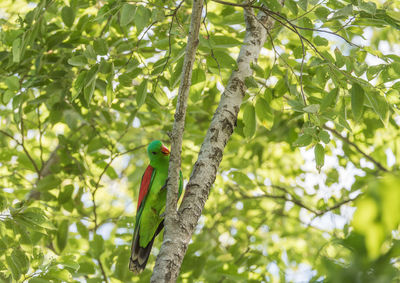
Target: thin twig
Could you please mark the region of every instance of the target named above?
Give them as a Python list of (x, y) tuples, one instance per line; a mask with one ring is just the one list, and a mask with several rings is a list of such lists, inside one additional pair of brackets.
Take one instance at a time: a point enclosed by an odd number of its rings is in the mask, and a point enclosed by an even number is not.
[(43, 154), (43, 147), (42, 142), (43, 132), (40, 117), (40, 111), (38, 106), (37, 108), (37, 117), (38, 121), (39, 137), (40, 156), (41, 163), (41, 167), (42, 169), (44, 165)]
[(171, 13), (172, 19), (169, 27), (168, 34), (168, 55), (164, 57), (166, 60), (165, 65), (164, 63), (163, 68), (160, 73), (157, 77), (156, 81), (153, 88), (153, 93), (155, 93), (159, 82), (160, 77), (162, 76), (168, 64), (171, 57), (172, 50), (171, 33), (173, 26), (173, 25), (175, 18), (178, 22), (177, 15), (178, 11), (183, 3), (184, 3), (184, 0), (182, 0), (173, 11), (172, 15)]
[[(205, 3), (204, 8), (205, 6), (205, 14), (202, 22), (205, 29), (207, 35), (207, 39), (209, 42), (210, 38), (210, 35), (207, 26), (206, 21), (208, 12), (207, 5), (207, 1), (205, 0), (204, 3)], [(216, 63), (218, 67), (219, 75), (222, 83), (222, 78), (220, 65), (216, 57), (215, 56), (214, 51), (210, 43), (210, 54), (212, 58), (213, 58)]]
[(116, 158), (120, 156), (137, 150), (144, 147), (144, 145), (140, 145), (140, 146), (134, 148), (121, 153), (111, 153), (110, 160), (106, 165), (103, 170), (99, 176), (94, 189), (91, 193), (92, 194), (93, 210), (94, 220), (95, 230), (96, 232), (99, 225), (98, 222), (97, 210), (96, 199), (96, 192), (98, 191), (101, 180), (104, 175), (109, 167), (110, 167), (112, 163)]
[(346, 137), (341, 135), (338, 131), (325, 125), (324, 124), (323, 128), (329, 131), (337, 137), (353, 147), (361, 154), (367, 159), (373, 163), (381, 170), (385, 172), (389, 172), (389, 170), (382, 165), (382, 164), (377, 161), (371, 156), (367, 154), (363, 151), (353, 142), (349, 140), (350, 139)]
[(101, 270), (103, 278), (103, 280), (107, 283), (108, 283), (108, 279), (105, 273), (105, 271), (102, 263), (100, 259), (100, 256), (97, 260), (99, 264), (99, 266)]
[(318, 32), (331, 34), (337, 36), (341, 38), (345, 41), (350, 45), (355, 46), (361, 48), (359, 45), (355, 44), (342, 36), (334, 32), (320, 29), (302, 27), (294, 24), (293, 25), (292, 21), (283, 16), (279, 13), (271, 10), (267, 8), (264, 6), (258, 6), (250, 4), (242, 4), (232, 3), (220, 0), (213, 0), (211, 1), (225, 5), (226, 5), (245, 8), (249, 7), (261, 10), (270, 16), (275, 15), (274, 20), (279, 21), (275, 17), (279, 17), (280, 18), (290, 25), (291, 27), (303, 30), (318, 31)]
[(29, 152), (26, 148), (24, 143), (19, 141), (19, 140), (15, 138), (10, 134), (2, 130), (0, 130), (0, 134), (1, 133), (6, 136), (10, 138), (15, 141), (18, 145), (22, 147), (23, 150), (32, 164), (35, 170), (39, 177), (40, 179), (40, 171), (36, 163), (33, 159)]
[[(296, 205), (307, 210), (312, 213), (317, 217), (336, 209), (347, 203), (351, 202), (357, 199), (360, 195), (357, 196), (353, 198), (349, 198), (342, 201), (332, 206), (322, 210), (320, 210), (312, 208), (305, 204), (286, 188), (278, 185), (272, 185), (269, 187), (275, 188), (284, 192), (284, 194), (282, 195), (277, 195), (265, 193), (261, 195), (251, 196), (247, 195), (241, 191), (237, 190), (234, 191), (236, 191), (241, 195), (242, 199), (260, 199), (264, 198), (279, 199), (289, 202), (291, 202)], [(290, 196), (290, 198), (287, 197), (286, 194)]]

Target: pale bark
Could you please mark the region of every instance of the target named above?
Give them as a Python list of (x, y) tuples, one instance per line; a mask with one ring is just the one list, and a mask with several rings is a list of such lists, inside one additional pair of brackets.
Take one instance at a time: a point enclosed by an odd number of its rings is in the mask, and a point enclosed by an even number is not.
[[(246, 35), (237, 60), (238, 68), (233, 72), (223, 93), (218, 107), (212, 120), (199, 154), (198, 159), (194, 166), (181, 206), (173, 219), (167, 222), (168, 228), (165, 233), (163, 243), (154, 268), (151, 282), (175, 282), (179, 273), (180, 267), (191, 237), (200, 217), (212, 185), (215, 180), (219, 165), (222, 159), (224, 149), (235, 127), (238, 114), (246, 89), (245, 78), (252, 75), (251, 63), (255, 63), (265, 42), (267, 31), (272, 29), (273, 20), (267, 17), (264, 13), (260, 12), (257, 18), (253, 15), (253, 9), (245, 8)], [(172, 173), (177, 174), (177, 170)]]

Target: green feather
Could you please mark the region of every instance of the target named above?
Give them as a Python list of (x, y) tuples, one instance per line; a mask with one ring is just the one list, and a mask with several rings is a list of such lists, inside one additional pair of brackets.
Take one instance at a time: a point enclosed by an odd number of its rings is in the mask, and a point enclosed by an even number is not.
[[(165, 186), (168, 176), (169, 156), (165, 154), (161, 151), (162, 145), (161, 141), (154, 141), (149, 144), (147, 151), (150, 161), (150, 165), (154, 168), (150, 184), (149, 190), (145, 198), (143, 207), (138, 211), (137, 224), (140, 227), (139, 232), (139, 243), (140, 247), (146, 247), (153, 238), (156, 232), (158, 227), (165, 217), (161, 217), (161, 216), (165, 210), (167, 190), (162, 188)], [(183, 188), (183, 179), (182, 172), (180, 172), (179, 192), (179, 196), (181, 195)]]

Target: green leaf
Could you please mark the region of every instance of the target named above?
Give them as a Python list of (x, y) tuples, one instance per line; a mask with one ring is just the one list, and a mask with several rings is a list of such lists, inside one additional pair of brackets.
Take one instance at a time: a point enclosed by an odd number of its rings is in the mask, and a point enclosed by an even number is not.
[(90, 246), (90, 251), (93, 257), (95, 258), (99, 258), (99, 257), (104, 251), (104, 240), (101, 235), (95, 234), (94, 233), (93, 241), (91, 241)]
[(326, 144), (328, 144), (330, 141), (330, 136), (328, 132), (326, 131), (321, 131), (318, 135), (321, 141), (322, 141)]
[(272, 128), (274, 119), (273, 115), (272, 110), (266, 100), (260, 97), (258, 97), (255, 106), (256, 115), (260, 122), (265, 128), (269, 130)]
[(136, 6), (126, 3), (122, 6), (121, 10), (121, 14), (120, 21), (121, 26), (125, 26), (129, 24), (130, 22), (134, 20), (135, 16)]
[(20, 57), (21, 55), (21, 40), (22, 39), (18, 38), (14, 40), (12, 45), (13, 61), (15, 63), (19, 63), (21, 59)]
[(138, 34), (142, 32), (142, 31), (148, 24), (151, 17), (151, 13), (149, 9), (148, 9), (143, 6), (139, 5), (136, 12), (135, 18), (134, 18), (137, 31)]
[(242, 42), (230, 36), (218, 35), (214, 35), (206, 42), (208, 43), (207, 47), (209, 47), (210, 41), (211, 39), (212, 44), (212, 48), (226, 49), (227, 48), (240, 46), (242, 43)]
[[(47, 219), (43, 212), (40, 208), (36, 207), (32, 207), (28, 208), (20, 214), (21, 218), (26, 221), (32, 224), (37, 225), (42, 227), (45, 222), (46, 224)], [(47, 226), (51, 226), (49, 225), (44, 225)]]
[(197, 68), (193, 70), (192, 77), (192, 86), (197, 84), (202, 83), (206, 81), (206, 75), (203, 69), (199, 68)]
[(14, 91), (18, 91), (20, 87), (19, 78), (15, 76), (10, 76), (5, 79), (5, 81), (4, 81), (7, 86), (9, 90)]
[(320, 19), (322, 19), (326, 20), (328, 16), (331, 12), (330, 10), (325, 7), (317, 7), (314, 12), (316, 16)]
[(84, 88), (84, 97), (87, 103), (90, 104), (95, 88), (96, 84), (96, 82), (94, 79), (89, 85)]
[(147, 93), (147, 83), (148, 83), (147, 79), (146, 79), (141, 82), (141, 83), (138, 87), (136, 97), (137, 107), (140, 108), (144, 103), (146, 99)]
[(118, 252), (118, 257), (116, 261), (115, 270), (116, 277), (122, 281), (125, 281), (129, 271), (127, 267), (129, 263), (130, 251), (127, 249), (121, 249), (119, 253)]
[(22, 251), (21, 249), (17, 248), (18, 249), (14, 249), (11, 255), (11, 257), (15, 265), (19, 270), (19, 271), (21, 274), (25, 274), (28, 272), (29, 266), (29, 260), (27, 256), (26, 257), (26, 252)]
[(76, 272), (79, 268), (80, 266), (76, 261), (76, 257), (72, 255), (67, 255), (60, 258), (59, 264), (61, 264), (65, 267), (71, 268), (72, 269)]
[(255, 77), (249, 76), (245, 78), (245, 84), (247, 88), (252, 88), (250, 87), (257, 88), (258, 88), (258, 85), (255, 79), (253, 78)]
[(96, 79), (98, 70), (98, 65), (96, 64), (97, 65), (93, 65), (86, 74), (84, 82), (84, 87), (87, 87), (94, 83)]
[(61, 182), (61, 180), (57, 177), (54, 175), (49, 175), (38, 181), (37, 188), (35, 188), (39, 191), (48, 191), (53, 189), (59, 186)]
[(304, 111), (308, 113), (314, 114), (318, 112), (320, 108), (320, 105), (318, 104), (313, 104), (309, 105), (303, 108)]
[(355, 83), (354, 83), (351, 90), (351, 104), (352, 110), (355, 120), (359, 120), (361, 117), (363, 112), (364, 102), (364, 90), (359, 84)]
[(80, 261), (79, 263), (80, 267), (78, 271), (78, 273), (89, 274), (94, 274), (96, 270), (93, 262), (84, 261)]
[(251, 69), (255, 71), (255, 76), (262, 78), (264, 78), (265, 74), (264, 70), (256, 63), (251, 62), (251, 66), (250, 64)]
[(300, 136), (299, 136), (295, 142), (293, 144), (294, 146), (299, 147), (304, 147), (310, 145), (312, 141), (312, 136), (308, 134), (304, 134)]
[(377, 92), (367, 90), (369, 91), (365, 91), (365, 95), (367, 98), (372, 107), (375, 112), (379, 116), (382, 121), (382, 122), (386, 123), (386, 122), (388, 118), (389, 106), (386, 101), (384, 97), (382, 96)]
[(76, 94), (72, 97), (72, 101), (73, 100), (79, 95), (82, 90), (84, 86), (85, 76), (86, 78), (87, 71), (82, 71), (77, 77), (74, 82), (74, 89), (76, 90)]
[(340, 50), (337, 48), (335, 48), (335, 51), (334, 51), (336, 59), (335, 63), (337, 67), (342, 68), (340, 67), (344, 66), (345, 62), (345, 58), (342, 54)]
[(251, 104), (247, 104), (244, 109), (243, 114), (243, 119), (244, 127), (243, 131), (244, 133), (247, 138), (251, 138), (255, 133), (256, 129), (256, 120), (255, 109), (253, 105)]
[(14, 96), (14, 92), (10, 90), (6, 90), (3, 94), (2, 99), (4, 105), (7, 105), (9, 102)]
[(113, 90), (112, 83), (108, 82), (110, 83), (107, 83), (106, 90), (107, 103), (109, 107), (111, 106), (113, 101), (115, 97), (114, 91)]
[(299, 0), (298, 3), (298, 4), (303, 11), (307, 11), (308, 1), (309, 0)]
[(68, 239), (68, 235), (69, 221), (66, 219), (60, 222), (57, 232), (57, 236), (56, 240), (58, 249), (61, 253), (64, 250), (67, 244)]
[(358, 6), (360, 10), (364, 11), (372, 15), (375, 15), (376, 9), (376, 4), (372, 2), (361, 2), (359, 6)]
[(346, 119), (344, 115), (344, 113), (339, 113), (338, 118), (338, 124), (342, 127), (346, 128), (349, 132), (352, 132), (352, 130)]
[(353, 6), (350, 4), (341, 9), (336, 11), (332, 18), (333, 19), (343, 18), (347, 18), (349, 16), (353, 14)]
[(299, 59), (303, 57), (303, 50), (302, 46), (298, 46), (293, 49), (293, 54), (296, 59)]
[[(7, 200), (4, 196), (0, 194), (0, 211), (3, 211), (7, 206)], [(0, 238), (0, 250), (2, 249), (1, 236)]]
[(71, 201), (72, 194), (74, 190), (74, 186), (71, 184), (64, 186), (62, 190), (59, 195), (58, 200), (59, 203), (62, 204), (68, 202), (70, 199)]
[(73, 27), (72, 26), (74, 22), (75, 17), (75, 13), (73, 9), (72, 8), (68, 6), (64, 6), (62, 9), (61, 13), (61, 17), (65, 25), (69, 27)]
[(245, 174), (239, 171), (234, 171), (230, 174), (232, 175), (232, 179), (238, 184), (245, 187), (247, 189), (249, 189), (254, 186), (254, 184), (252, 180)]
[(79, 233), (83, 238), (88, 239), (89, 237), (89, 231), (87, 227), (81, 222), (76, 222), (77, 229)]
[(111, 178), (110, 179), (114, 180), (118, 178), (118, 175), (115, 170), (112, 166), (109, 166), (106, 171), (107, 176)]
[(398, 11), (391, 10), (387, 10), (386, 13), (388, 16), (395, 20), (400, 22), (400, 12)]
[(133, 79), (131, 74), (129, 73), (123, 73), (125, 74), (121, 74), (118, 78), (118, 80), (121, 85), (122, 86), (131, 87), (132, 85), (132, 81)]
[(340, 89), (336, 88), (332, 90), (328, 93), (325, 93), (324, 97), (322, 98), (321, 105), (321, 111), (323, 111), (327, 109), (327, 108), (332, 106), (336, 103), (339, 91), (339, 90)]
[[(99, 65), (99, 72), (105, 74), (113, 75), (114, 67), (114, 66), (112, 62), (108, 62), (102, 58), (101, 57), (101, 61)], [(110, 80), (109, 78), (106, 80)]]
[(105, 40), (101, 38), (97, 38), (93, 43), (94, 50), (95, 50), (98, 55), (102, 55), (103, 56), (108, 54), (108, 48), (107, 44)]
[(268, 8), (273, 11), (276, 12), (277, 12), (281, 11), (282, 7), (282, 6), (279, 2), (278, 0), (269, 0), (265, 2), (268, 4)]
[(68, 59), (68, 62), (70, 65), (79, 67), (84, 66), (88, 63), (86, 57), (82, 55), (77, 55), (79, 56), (75, 56)]
[(316, 144), (314, 149), (316, 165), (316, 169), (320, 172), (320, 171), (324, 164), (324, 159), (325, 153), (324, 149), (322, 145), (318, 143), (319, 144)]
[(218, 62), (218, 65), (216, 62), (214, 58), (210, 56), (207, 57), (207, 67), (210, 68), (216, 68), (216, 74), (220, 74), (217, 68), (226, 69), (234, 69), (238, 66), (237, 65), (236, 61), (231, 57), (229, 53), (226, 52), (221, 50), (218, 50), (214, 52), (214, 56)]
[[(87, 46), (86, 44), (86, 48), (84, 52), (84, 56), (89, 60), (96, 60), (97, 58), (96, 52), (95, 51), (92, 45), (88, 44)], [(103, 62), (104, 62), (104, 60), (100, 61)]]
[(304, 36), (308, 38), (306, 39), (312, 40), (313, 34), (313, 29), (314, 27), (312, 21), (307, 17), (303, 17), (299, 19), (299, 26), (305, 28), (298, 31)]
[(285, 6), (293, 13), (291, 14), (297, 15), (298, 13), (298, 8), (296, 2), (295, 2), (292, 0), (286, 0), (285, 2)]
[(50, 269), (43, 277), (47, 279), (51, 282), (55, 282), (53, 281), (60, 282), (73, 282), (71, 274), (65, 269)]
[(21, 275), (19, 268), (16, 266), (14, 262), (10, 256), (6, 256), (6, 261), (8, 268), (11, 272), (12, 276), (17, 283)]
[(328, 40), (322, 37), (318, 36), (315, 36), (313, 40), (316, 45), (319, 46), (328, 46), (329, 42)]
[(30, 283), (48, 283), (49, 281), (49, 280), (44, 278), (38, 277), (34, 277), (30, 279), (29, 282)]

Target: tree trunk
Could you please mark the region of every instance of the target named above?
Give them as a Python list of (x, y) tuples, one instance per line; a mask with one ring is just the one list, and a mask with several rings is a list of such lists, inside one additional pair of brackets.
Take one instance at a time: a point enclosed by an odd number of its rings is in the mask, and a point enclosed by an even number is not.
[(235, 127), (238, 114), (246, 89), (245, 78), (252, 75), (251, 63), (255, 63), (265, 42), (267, 33), (272, 29), (273, 21), (261, 11), (256, 18), (251, 8), (244, 8), (244, 13), (246, 25), (246, 35), (237, 60), (238, 69), (233, 72), (223, 93), (218, 107), (215, 113), (200, 150), (198, 158), (195, 164), (181, 205), (178, 211), (166, 224), (166, 229), (163, 242), (152, 275), (151, 282), (175, 282), (178, 276), (181, 264), (193, 232), (201, 215), (202, 210), (208, 197), (211, 187), (215, 180), (218, 168), (223, 156), (224, 149)]

